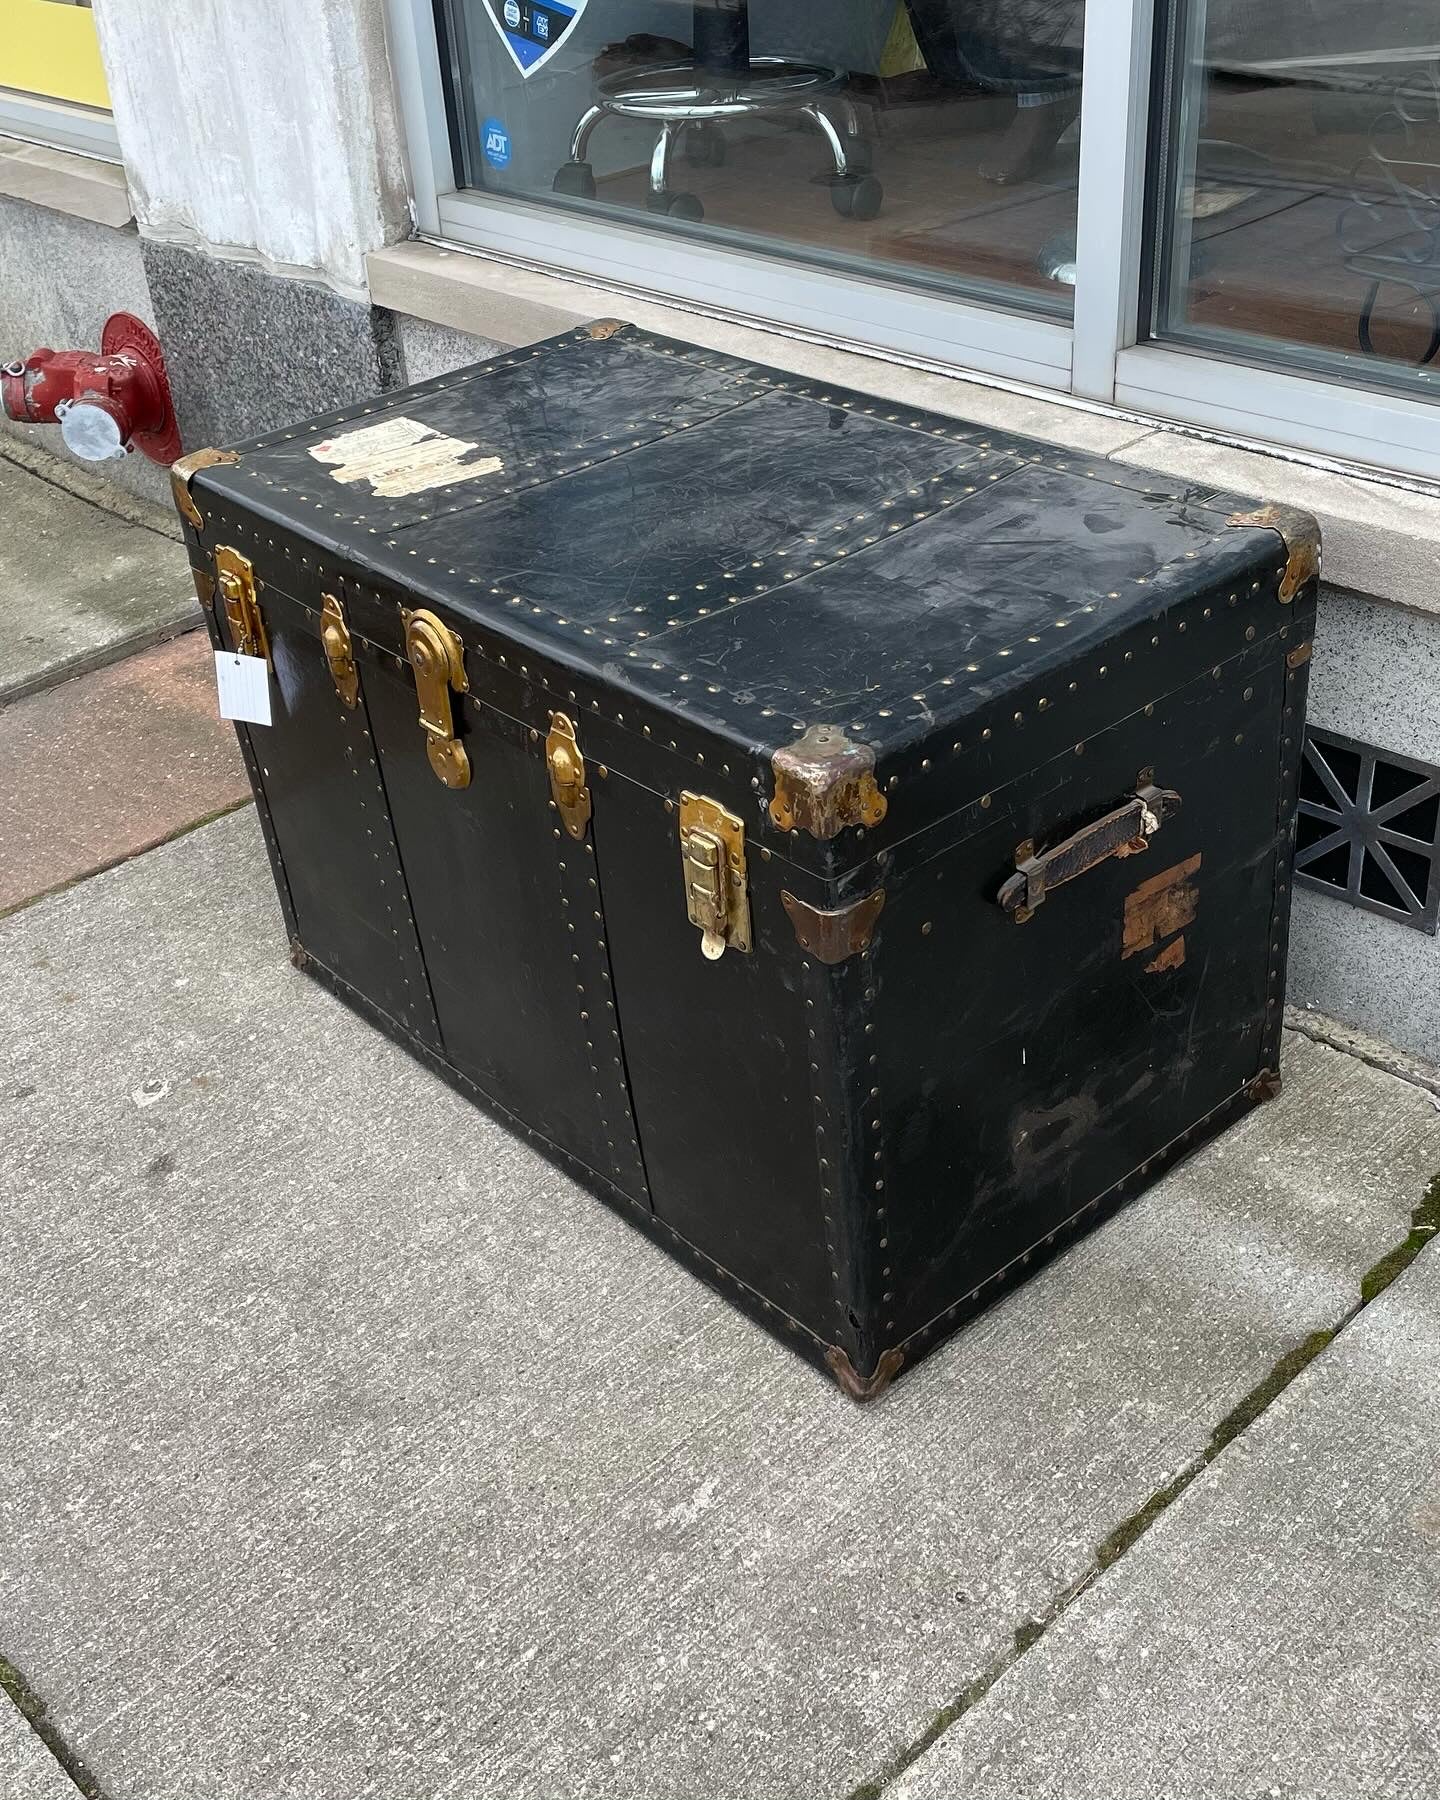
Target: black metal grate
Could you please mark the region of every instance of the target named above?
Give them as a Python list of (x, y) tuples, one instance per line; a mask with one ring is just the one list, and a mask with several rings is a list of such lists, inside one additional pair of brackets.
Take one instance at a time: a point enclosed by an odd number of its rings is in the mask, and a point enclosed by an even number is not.
[(1440, 914), (1440, 769), (1330, 732), (1308, 728), (1302, 768), (1296, 846), (1296, 881), (1303, 885), (1341, 895), (1352, 904), (1435, 935)]

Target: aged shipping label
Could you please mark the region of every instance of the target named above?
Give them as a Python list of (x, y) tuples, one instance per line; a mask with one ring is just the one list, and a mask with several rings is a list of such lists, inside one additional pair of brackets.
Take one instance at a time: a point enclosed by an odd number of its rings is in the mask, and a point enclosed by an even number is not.
[(442, 434), (423, 423), (401, 416), (340, 433), (309, 450), (310, 457), (331, 467), (332, 479), (343, 484), (367, 481), (376, 497), (400, 498), (493, 473), (503, 467), (500, 457), (476, 455), (479, 445)]

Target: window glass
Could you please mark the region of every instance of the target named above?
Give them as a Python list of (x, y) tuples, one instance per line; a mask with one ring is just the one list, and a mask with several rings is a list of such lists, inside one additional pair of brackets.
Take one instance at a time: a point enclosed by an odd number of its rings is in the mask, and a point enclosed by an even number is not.
[(89, 0), (2, 0), (0, 15), (0, 88), (101, 111), (108, 111), (110, 104)]
[(1156, 335), (1231, 349), (1256, 360), (1320, 371), (1370, 385), (1440, 392), (1440, 7), (1427, 0), (1173, 0), (1168, 89), (1159, 191), (1162, 228), (1154, 281)]
[(1073, 273), (1083, 0), (566, 0), (439, 0), (451, 76), (452, 130), (465, 185), (684, 236), (737, 244), (916, 285), (955, 289), (1040, 311), (1068, 313)]

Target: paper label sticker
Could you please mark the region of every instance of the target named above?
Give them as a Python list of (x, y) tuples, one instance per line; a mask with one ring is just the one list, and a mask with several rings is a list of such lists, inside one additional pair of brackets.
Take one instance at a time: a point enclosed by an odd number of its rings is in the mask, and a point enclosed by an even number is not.
[(226, 651), (215, 651), (215, 664), (220, 716), (226, 719), (269, 726), (272, 722), (269, 672), (265, 658), (245, 656)]
[(399, 417), (344, 432), (309, 449), (311, 458), (332, 466), (332, 479), (344, 485), (366, 480), (377, 497), (400, 498), (493, 473), (503, 467), (499, 456), (477, 456), (478, 444), (449, 437), (418, 421)]
[(572, 0), (572, 4), (562, 4), (560, 0), (483, 0), (484, 8), (523, 77), (527, 78), (546, 62), (570, 34), (588, 4), (588, 0)]

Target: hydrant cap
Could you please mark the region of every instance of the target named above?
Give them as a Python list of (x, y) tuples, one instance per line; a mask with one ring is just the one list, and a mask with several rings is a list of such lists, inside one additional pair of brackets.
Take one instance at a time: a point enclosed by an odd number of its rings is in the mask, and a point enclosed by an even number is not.
[(127, 439), (118, 420), (108, 408), (88, 401), (64, 403), (56, 409), (63, 441), (72, 454), (85, 461), (96, 462), (124, 458), (128, 453)]

